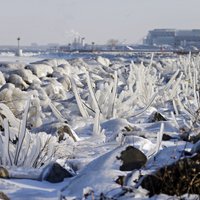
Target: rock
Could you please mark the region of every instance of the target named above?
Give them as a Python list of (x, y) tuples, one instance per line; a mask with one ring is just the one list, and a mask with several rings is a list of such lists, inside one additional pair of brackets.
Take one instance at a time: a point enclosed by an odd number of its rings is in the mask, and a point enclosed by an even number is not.
[(27, 69), (31, 70), (33, 74), (34, 74), (39, 78), (46, 77), (48, 75), (53, 73), (53, 70), (51, 66), (44, 64), (30, 64), (26, 66), (25, 69)]
[(161, 121), (167, 121), (165, 117), (158, 112), (153, 112), (150, 117), (149, 120), (150, 123)]
[(0, 167), (0, 178), (9, 178), (9, 173), (7, 169), (1, 166)]
[(8, 200), (10, 199), (6, 196), (8, 195), (6, 195), (2, 192), (0, 192), (0, 200)]
[(174, 138), (169, 135), (164, 133), (162, 139), (164, 141), (168, 141)]
[(197, 134), (193, 136), (189, 137), (189, 141), (193, 143), (198, 143), (196, 142), (200, 141), (200, 133)]
[(16, 88), (17, 87), (20, 88), (22, 90), (29, 88), (28, 87), (28, 86), (22, 78), (22, 77), (16, 74), (11, 74), (8, 79), (8, 82), (14, 84)]
[(31, 84), (35, 82), (36, 83), (42, 84), (41, 83), (41, 82), (39, 78), (37, 76), (33, 74), (31, 70), (25, 69), (18, 69), (20, 70), (16, 70), (15, 73), (21, 77), (24, 81), (26, 84)]
[(120, 170), (123, 171), (131, 171), (137, 169), (139, 169), (146, 164), (147, 160), (147, 157), (138, 149), (132, 146), (128, 146), (125, 150), (121, 152), (121, 156), (117, 158), (121, 160), (122, 160), (123, 163), (121, 167), (120, 165)]
[(62, 123), (60, 122), (54, 122), (46, 123), (35, 129), (36, 132), (45, 132), (52, 135), (56, 135), (58, 138), (58, 142), (60, 142), (64, 140), (68, 140), (70, 138), (71, 141), (74, 142), (79, 141), (79, 137), (77, 135), (74, 131), (74, 130), (70, 128), (70, 127), (67, 123), (67, 121)]
[(186, 193), (191, 194), (196, 194), (200, 195), (200, 154), (196, 154), (196, 155), (190, 158), (185, 158), (176, 162), (171, 165), (167, 166), (165, 166), (157, 171), (153, 174), (148, 175), (144, 177), (142, 181), (141, 186), (149, 191), (149, 195), (150, 197), (156, 194), (160, 194), (161, 193), (166, 194), (172, 196), (177, 195), (175, 196), (180, 196)]
[(55, 163), (48, 165), (44, 170), (43, 174), (43, 178), (42, 179), (52, 183), (56, 183), (61, 182), (65, 179), (63, 178), (69, 178), (73, 176), (71, 173), (57, 163)]

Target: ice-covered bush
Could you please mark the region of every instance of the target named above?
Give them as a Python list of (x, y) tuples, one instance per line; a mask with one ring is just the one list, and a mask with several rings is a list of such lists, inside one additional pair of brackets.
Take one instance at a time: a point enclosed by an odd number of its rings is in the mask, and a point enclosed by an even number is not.
[[(8, 108), (3, 110), (4, 115), (14, 121), (12, 124), (15, 125), (11, 127), (9, 122), (7, 118), (4, 119), (3, 122), (4, 132), (0, 132), (0, 164), (6, 166), (30, 167), (37, 168), (47, 164), (52, 161), (63, 156), (67, 157), (71, 153), (70, 148), (66, 143), (62, 145), (62, 144), (58, 143), (58, 138), (55, 136), (49, 135), (45, 132), (41, 132), (34, 134), (27, 130), (26, 128), (28, 116), (30, 104), (30, 99), (25, 108), (21, 122), (14, 117), (11, 112)], [(5, 113), (4, 113), (4, 112), (8, 111), (6, 115)]]
[[(38, 91), (36, 90), (26, 91), (22, 91), (18, 88), (14, 88), (16, 87), (12, 84), (10, 84), (12, 83), (6, 84), (1, 88), (0, 93), (0, 103), (2, 103), (6, 105), (3, 107), (7, 106), (7, 111), (9, 108), (16, 118), (21, 118), (22, 114), (24, 110), (24, 106), (26, 102), (29, 97), (33, 96), (32, 100), (31, 101), (31, 105), (29, 110), (28, 121), (28, 126), (33, 127), (37, 127), (41, 125), (42, 123), (42, 118), (44, 118), (43, 111), (42, 113), (41, 103), (39, 97)], [(4, 116), (6, 113), (7, 112), (4, 112)]]
[(10, 84), (6, 84), (1, 88), (0, 93), (0, 102), (2, 102), (4, 103), (11, 109), (15, 116), (17, 116), (21, 114), (24, 108), (24, 105), (26, 101), (27, 97), (27, 92), (23, 91), (21, 91), (21, 89), (15, 87), (13, 84), (9, 83)]
[(47, 95), (52, 99), (64, 99), (66, 96), (65, 92), (66, 94), (66, 92), (62, 84), (55, 79), (50, 79), (49, 78), (48, 83), (44, 88), (46, 92)]

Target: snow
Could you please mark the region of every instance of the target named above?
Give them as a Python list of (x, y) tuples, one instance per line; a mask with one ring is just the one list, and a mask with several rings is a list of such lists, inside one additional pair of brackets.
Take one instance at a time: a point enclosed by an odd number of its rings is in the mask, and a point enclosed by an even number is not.
[[(198, 112), (199, 95), (196, 91), (199, 84), (199, 56), (155, 55), (147, 54), (122, 54), (118, 55), (86, 54), (65, 55), (61, 58), (57, 55), (25, 54), (21, 57), (16, 57), (11, 53), (0, 55), (0, 124), (5, 130), (1, 129), (0, 138), (0, 157), (0, 163), (6, 165), (15, 179), (0, 179), (0, 190), (6, 194), (12, 199), (22, 199), (39, 200), (48, 199), (55, 200), (63, 196), (67, 198), (84, 199), (87, 193), (90, 197), (94, 195), (97, 199), (101, 193), (111, 198), (124, 199), (149, 199), (147, 191), (141, 187), (135, 188), (134, 180), (138, 179), (141, 174), (148, 174), (163, 166), (168, 165), (180, 159), (185, 150), (193, 152), (199, 149), (199, 142), (195, 144), (181, 140), (182, 130), (194, 135), (198, 132), (199, 120)], [(76, 173), (73, 178), (66, 178), (63, 182), (54, 184), (44, 181), (32, 180), (37, 178), (41, 171), (40, 163), (45, 166), (52, 160), (57, 162), (66, 167), (71, 167)], [(123, 172), (119, 170), (121, 163), (115, 158), (130, 145), (136, 147), (144, 153), (148, 159), (147, 163), (142, 169), (131, 172)], [(130, 188), (134, 191), (120, 196), (124, 189), (114, 181), (120, 176), (127, 176), (125, 187)], [(152, 121), (151, 117), (154, 112), (160, 112), (168, 121)], [(19, 139), (23, 149), (15, 151), (16, 147), (10, 140), (14, 141), (16, 137), (20, 137), (19, 132), (24, 136)], [(20, 166), (14, 166), (8, 161), (13, 159), (18, 154)], [(161, 194), (150, 199), (169, 199), (169, 195)], [(60, 128), (67, 125), (71, 132), (59, 133)], [(163, 133), (173, 137), (168, 141), (162, 141)], [(49, 137), (51, 138), (44, 153), (40, 153)], [(33, 168), (37, 156), (39, 156), (37, 168)], [(135, 60), (141, 60), (138, 64)], [(29, 106), (25, 107), (28, 101)], [(76, 141), (70, 135), (71, 133)]]

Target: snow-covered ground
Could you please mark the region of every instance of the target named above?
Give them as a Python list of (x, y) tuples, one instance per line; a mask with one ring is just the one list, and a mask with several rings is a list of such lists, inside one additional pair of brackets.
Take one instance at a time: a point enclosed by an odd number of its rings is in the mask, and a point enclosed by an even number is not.
[[(160, 168), (171, 164), (184, 157), (184, 151), (195, 153), (198, 148), (197, 142), (189, 139), (199, 134), (199, 83), (200, 57), (189, 55), (181, 56), (170, 54), (165, 55), (159, 54), (141, 54), (103, 55), (94, 54), (70, 56), (36, 55), (25, 55), (19, 58), (12, 55), (0, 55), (0, 125), (1, 129), (0, 138), (0, 164), (6, 168), (13, 176), (9, 179), (0, 179), (0, 191), (4, 192), (9, 198), (14, 200), (21, 199), (39, 200), (46, 199), (102, 199), (149, 199), (148, 191), (139, 185), (141, 175), (150, 174)], [(61, 183), (51, 183), (46, 181), (33, 180), (29, 178), (35, 179), (48, 164), (56, 161), (64, 167), (73, 169), (75, 175), (71, 178), (65, 178)], [(140, 169), (121, 171), (122, 162), (119, 158), (128, 146), (132, 146), (140, 150), (147, 157), (147, 162)], [(170, 195), (160, 194), (150, 198), (154, 199), (169, 199)], [(120, 177), (125, 177), (122, 186), (116, 180)], [(185, 194), (186, 198), (194, 198), (194, 196), (189, 197)], [(186, 134), (188, 139), (183, 139)], [(167, 139), (163, 140), (164, 135)], [(126, 188), (128, 192), (124, 192)]]

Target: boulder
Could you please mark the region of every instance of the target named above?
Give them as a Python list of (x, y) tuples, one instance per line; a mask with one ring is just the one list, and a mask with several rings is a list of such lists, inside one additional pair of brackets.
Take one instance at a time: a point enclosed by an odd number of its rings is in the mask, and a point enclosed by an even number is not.
[(47, 166), (44, 170), (43, 174), (43, 178), (42, 179), (52, 183), (56, 183), (61, 182), (65, 179), (63, 178), (69, 178), (73, 176), (72, 173), (71, 173), (67, 170), (57, 163), (51, 163), (51, 164)]
[(20, 88), (22, 90), (29, 88), (28, 87), (28, 86), (22, 78), (22, 77), (16, 74), (11, 74), (8, 79), (8, 82), (14, 84), (16, 88), (17, 87)]
[(123, 171), (131, 171), (137, 169), (139, 169), (145, 165), (147, 161), (147, 158), (143, 152), (142, 152), (138, 149), (132, 146), (128, 146), (125, 150), (121, 152), (121, 156), (117, 158), (121, 160), (122, 160), (122, 165), (120, 166), (120, 170)]
[(9, 173), (7, 169), (1, 166), (0, 167), (0, 178), (9, 178)]
[(44, 64), (32, 64), (28, 65), (24, 68), (27, 69), (31, 70), (33, 74), (34, 74), (39, 78), (46, 77), (48, 75), (53, 73), (53, 70), (51, 66)]
[(25, 69), (19, 69), (18, 71), (17, 69), (15, 73), (21, 77), (24, 81), (24, 82), (28, 84), (32, 84), (33, 82), (38, 83), (40, 84), (41, 82), (39, 78), (35, 75), (33, 74), (31, 70)]
[(169, 135), (164, 133), (162, 139), (164, 141), (168, 141), (174, 138)]

